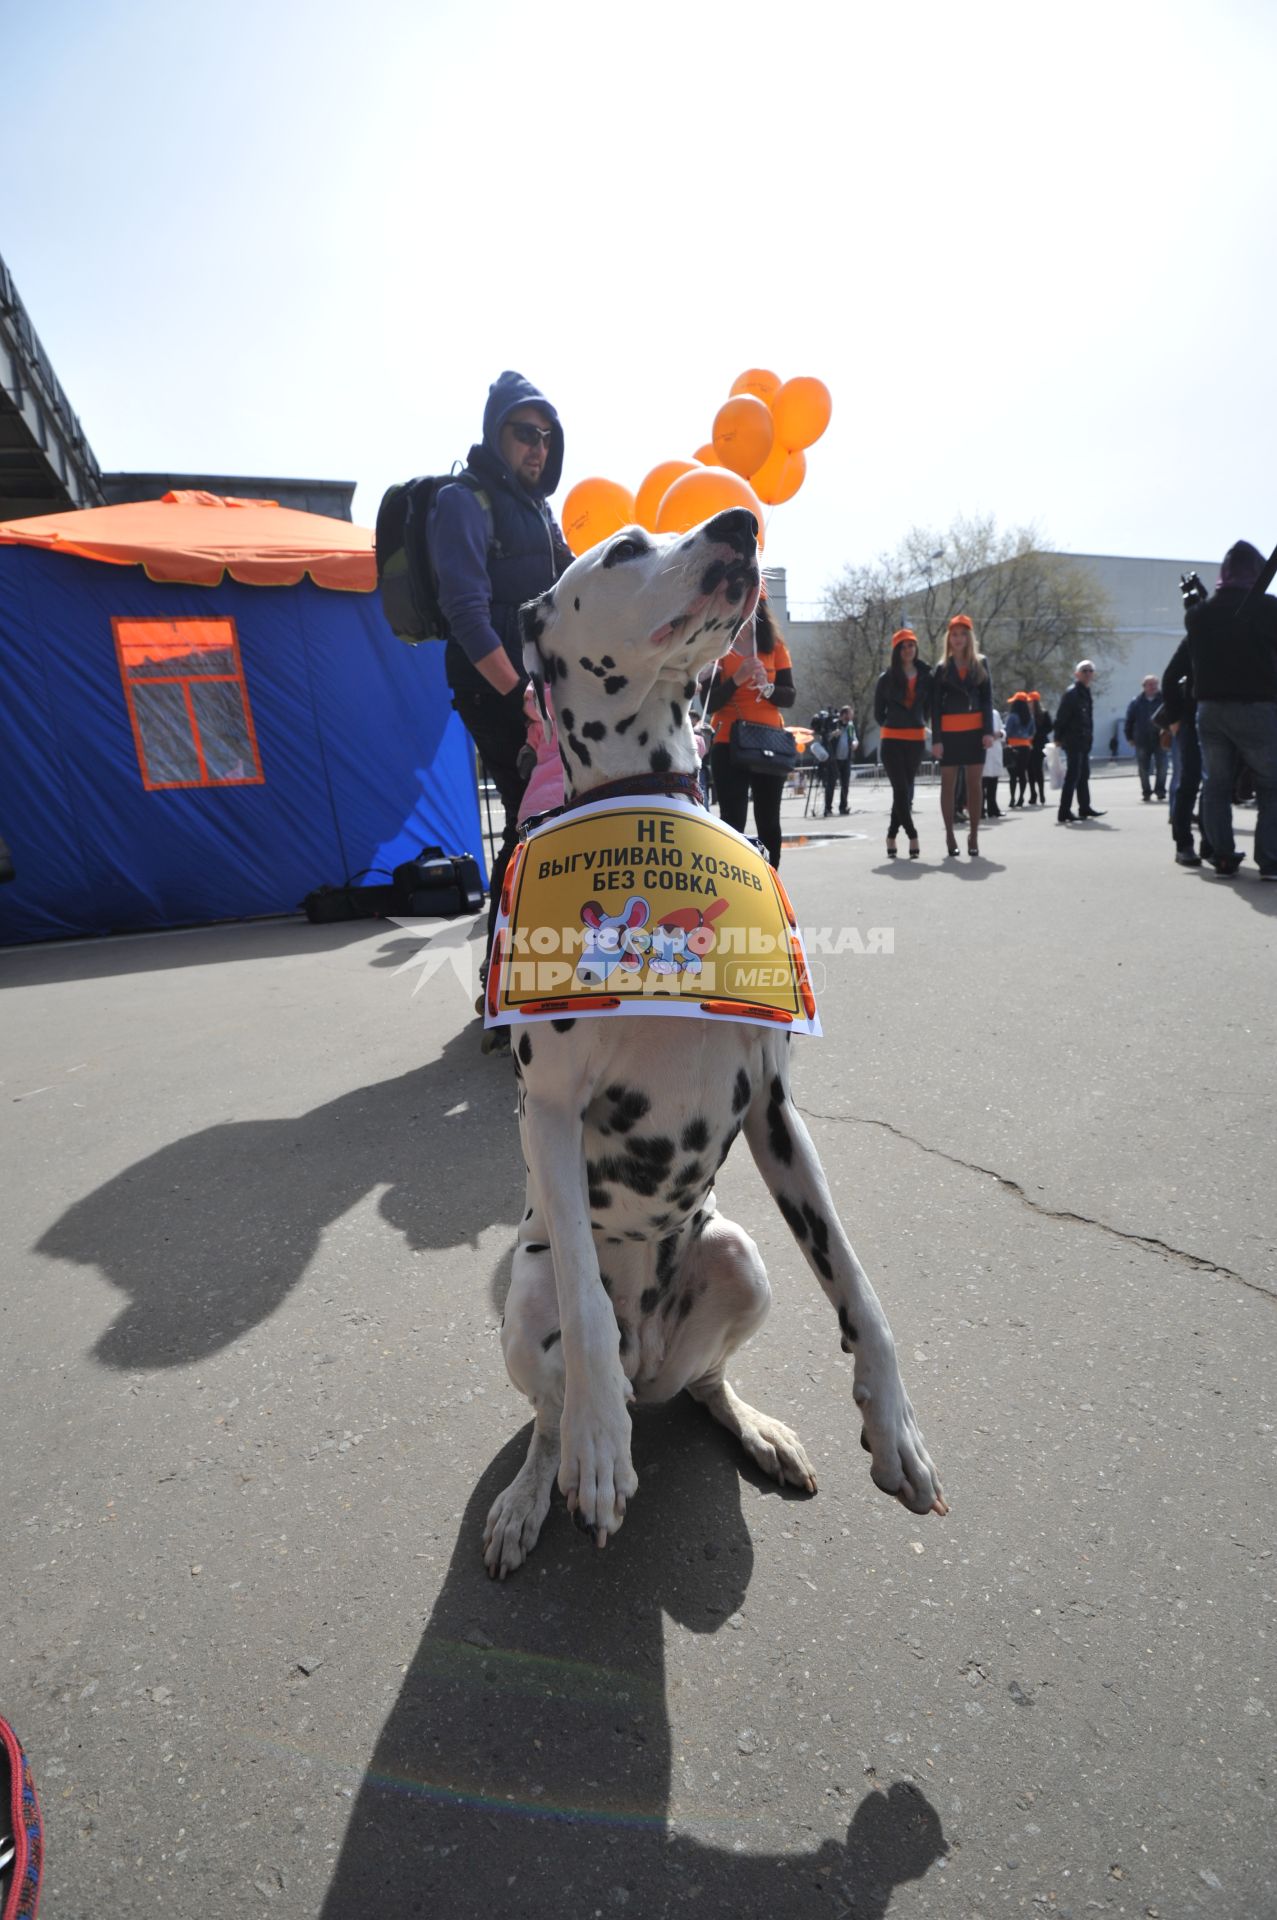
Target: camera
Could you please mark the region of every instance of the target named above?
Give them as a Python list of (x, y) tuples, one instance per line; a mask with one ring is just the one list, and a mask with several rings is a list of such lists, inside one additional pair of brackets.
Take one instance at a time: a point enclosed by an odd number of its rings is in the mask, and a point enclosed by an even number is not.
[(823, 742), (827, 742), (839, 729), (840, 723), (836, 711), (828, 706), (819, 710), (811, 716), (810, 725), (812, 733)]
[(1185, 612), (1208, 599), (1208, 591), (1196, 571), (1191, 571), (1180, 576), (1180, 591)]

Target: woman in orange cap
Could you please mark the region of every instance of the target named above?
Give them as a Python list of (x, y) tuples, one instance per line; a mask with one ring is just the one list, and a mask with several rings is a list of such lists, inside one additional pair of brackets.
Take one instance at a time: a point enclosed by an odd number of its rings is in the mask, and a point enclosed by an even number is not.
[(891, 664), (876, 683), (873, 713), (880, 730), (880, 760), (892, 786), (892, 808), (886, 844), (888, 857), (896, 857), (898, 831), (903, 827), (908, 837), (909, 858), (918, 858), (920, 849), (912, 814), (913, 786), (922, 757), (931, 702), (931, 676), (929, 668), (918, 660), (918, 641), (913, 630), (903, 627), (892, 636)]
[(982, 778), (985, 755), (994, 738), (991, 678), (987, 664), (977, 649), (972, 620), (962, 613), (949, 620), (942, 655), (932, 679), (932, 753), (941, 766), (941, 807), (949, 856), (956, 856), (959, 848), (953, 831), (955, 795), (960, 769), (964, 775), (968, 821), (968, 852), (973, 858), (979, 854), (978, 833), (982, 802)]
[(1011, 696), (1005, 720), (1005, 751), (1009, 777), (1009, 809), (1024, 808), (1034, 737), (1034, 726), (1028, 695), (1021, 690)]

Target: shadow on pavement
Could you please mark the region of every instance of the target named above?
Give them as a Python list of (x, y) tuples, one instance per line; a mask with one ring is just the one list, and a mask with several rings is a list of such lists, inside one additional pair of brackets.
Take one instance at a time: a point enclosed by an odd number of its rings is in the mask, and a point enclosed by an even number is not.
[(518, 1222), (523, 1212), (523, 1168), (516, 1150), (490, 1153), (493, 1136), (513, 1139), (514, 1086), (507, 1063), (480, 1058), (474, 1026), (468, 1025), (429, 1063), (389, 1080), (357, 1089), (294, 1118), (236, 1122), (213, 1126), (160, 1149), (72, 1205), (35, 1245), (37, 1253), (95, 1267), (128, 1298), (94, 1351), (101, 1364), (127, 1370), (186, 1365), (222, 1348), (276, 1311), (306, 1270), (325, 1229), (378, 1187), (380, 1214), (414, 1251), (476, 1244), (478, 1232), (497, 1221)]
[[(695, 1824), (724, 1823), (718, 1845), (670, 1830), (671, 1732), (664, 1669), (664, 1616), (706, 1637), (723, 1631), (745, 1600), (754, 1557), (740, 1505), (740, 1458), (732, 1441), (685, 1399), (636, 1420), (633, 1451), (641, 1487), (620, 1535), (601, 1553), (574, 1530), (557, 1493), (540, 1543), (526, 1566), (500, 1586), (486, 1578), (480, 1539), (487, 1508), (523, 1462), (528, 1429), (494, 1459), (468, 1503), (447, 1576), (403, 1688), (385, 1724), (357, 1796), (321, 1920), (493, 1917), (551, 1920), (624, 1911), (646, 1920), (688, 1913), (754, 1919), (853, 1912), (858, 1920), (883, 1920), (894, 1887), (923, 1875), (947, 1850), (938, 1813), (911, 1782), (869, 1792), (857, 1808), (845, 1841), (779, 1853), (737, 1852), (749, 1813), (732, 1822), (723, 1789), (711, 1786), (708, 1769), (744, 1767), (734, 1747), (703, 1758), (695, 1698), (682, 1699), (688, 1742), (715, 1809)], [(711, 1704), (717, 1649), (708, 1646), (698, 1664), (698, 1692)], [(769, 1741), (766, 1684), (755, 1712), (760, 1740)], [(854, 1735), (846, 1728), (829, 1736), (847, 1746)]]

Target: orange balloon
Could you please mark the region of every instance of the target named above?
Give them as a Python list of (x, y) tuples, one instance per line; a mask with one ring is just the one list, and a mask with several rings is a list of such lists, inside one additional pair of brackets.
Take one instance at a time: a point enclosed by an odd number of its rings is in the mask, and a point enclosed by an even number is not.
[(656, 514), (665, 493), (675, 480), (688, 472), (697, 471), (696, 463), (685, 460), (667, 460), (654, 467), (640, 484), (635, 501), (635, 520), (649, 531), (656, 532)]
[(797, 377), (784, 383), (771, 403), (776, 440), (790, 451), (806, 448), (814, 443), (828, 427), (832, 411), (832, 400), (828, 390), (822, 382), (812, 377)]
[(565, 538), (573, 554), (579, 556), (623, 527), (634, 523), (636, 516), (634, 495), (618, 483), (600, 477), (591, 477), (577, 483), (570, 491), (563, 504), (561, 523)]
[(730, 396), (753, 395), (769, 405), (782, 385), (779, 376), (769, 370), (753, 368), (741, 374), (730, 388)]
[(692, 459), (704, 466), (714, 467), (718, 465), (717, 454), (711, 441), (698, 448)]
[(764, 505), (776, 506), (792, 498), (800, 488), (806, 475), (806, 460), (803, 451), (790, 452), (777, 440), (769, 457), (762, 467), (750, 476), (750, 484)]
[(774, 424), (768, 408), (762, 400), (754, 396), (742, 395), (730, 399), (718, 410), (713, 426), (713, 445), (720, 465), (743, 476), (749, 476), (766, 461), (771, 450), (775, 434)]
[(695, 469), (676, 480), (662, 499), (657, 515), (656, 531), (662, 533), (687, 531), (720, 512), (733, 507), (747, 507), (757, 522), (759, 547), (764, 545), (764, 518), (762, 504), (747, 480), (725, 468), (708, 467)]

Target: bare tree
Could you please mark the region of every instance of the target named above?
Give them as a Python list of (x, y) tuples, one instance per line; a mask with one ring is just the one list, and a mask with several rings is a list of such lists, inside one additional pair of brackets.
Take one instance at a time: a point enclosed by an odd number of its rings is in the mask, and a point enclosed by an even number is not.
[(1094, 650), (1113, 650), (1117, 638), (1106, 596), (1085, 563), (1045, 551), (1042, 535), (1032, 526), (999, 531), (993, 518), (957, 519), (944, 534), (925, 528), (912, 528), (896, 550), (867, 565), (849, 566), (825, 591), (825, 616), (828, 628), (821, 666), (853, 694), (863, 730), (868, 727), (876, 679), (889, 663), (891, 634), (903, 624), (918, 633), (920, 654), (929, 663), (939, 659), (949, 619), (959, 612), (971, 616), (980, 648), (989, 661), (997, 699), (1021, 688), (1048, 691), (1067, 682), (1078, 657)]

